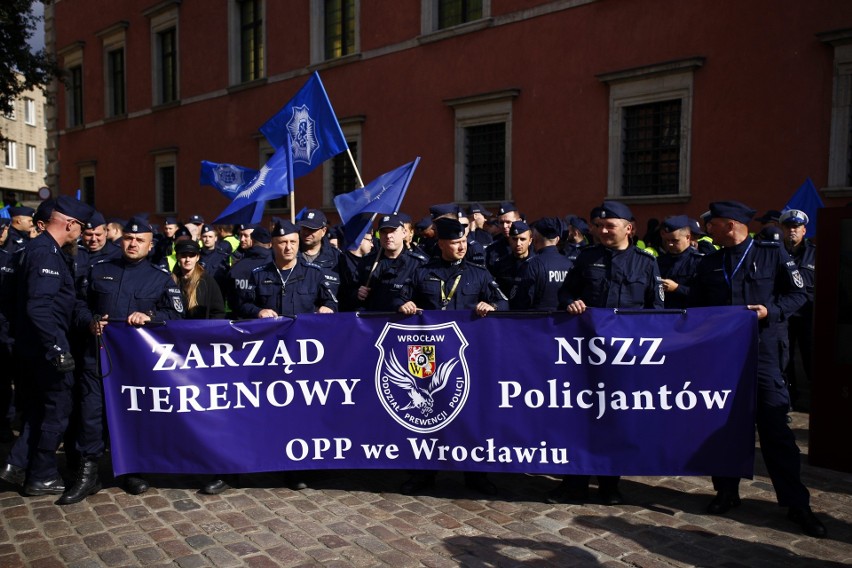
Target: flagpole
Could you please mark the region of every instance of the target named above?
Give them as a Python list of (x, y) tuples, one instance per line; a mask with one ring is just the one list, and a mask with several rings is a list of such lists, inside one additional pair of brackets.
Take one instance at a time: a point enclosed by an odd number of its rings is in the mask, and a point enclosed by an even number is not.
[(289, 199), (290, 215), (290, 219), (291, 223), (295, 224), (295, 214), (296, 216), (295, 207), (295, 200), (294, 191), (290, 191), (288, 199)]
[(364, 184), (357, 166), (351, 151), (347, 145), (346, 151), (352, 164), (354, 170), (359, 184), (359, 188), (363, 188)]

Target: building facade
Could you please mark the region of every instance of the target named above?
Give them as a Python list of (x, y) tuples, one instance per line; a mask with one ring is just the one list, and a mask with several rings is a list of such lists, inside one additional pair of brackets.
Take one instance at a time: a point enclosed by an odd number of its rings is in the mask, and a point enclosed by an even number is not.
[(40, 90), (27, 90), (15, 100), (13, 112), (0, 116), (0, 134), (4, 139), (2, 143), (2, 151), (4, 158), (4, 165), (0, 170), (0, 201), (12, 203), (37, 200), (38, 189), (46, 185), (47, 164), (47, 155), (46, 150), (47, 136), (45, 94)]
[[(214, 189), (198, 185), (201, 159), (259, 168), (273, 151), (258, 128), (296, 93), (313, 71), (318, 70), (365, 182), (421, 155), (402, 209), (418, 218), (431, 203), (514, 200), (527, 216), (585, 214), (607, 197), (629, 202), (639, 220), (684, 212), (697, 217), (713, 199), (740, 199), (759, 209), (779, 209), (808, 176), (817, 184), (827, 205), (845, 203), (852, 194), (852, 3), (845, 0), (755, 0), (748, 2), (660, 0), (188, 0), (101, 2), (56, 0), (48, 9), (47, 36), (67, 74), (56, 86), (56, 125), (51, 129), (59, 164), (49, 177), (50, 187), (63, 194), (81, 188), (84, 198), (108, 215), (125, 216), (144, 211), (156, 218), (166, 215), (215, 217), (228, 203)], [(355, 188), (355, 173), (345, 153), (295, 182), (295, 208), (320, 207), (334, 216), (333, 195)], [(287, 203), (271, 203), (267, 213), (284, 214)]]

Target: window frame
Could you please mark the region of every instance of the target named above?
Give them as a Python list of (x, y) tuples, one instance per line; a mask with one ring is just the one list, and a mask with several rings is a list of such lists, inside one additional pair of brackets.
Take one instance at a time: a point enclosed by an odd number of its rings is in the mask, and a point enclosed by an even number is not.
[[(598, 75), (598, 79), (609, 86), (609, 139), (607, 197), (627, 202), (676, 202), (689, 200), (691, 193), (690, 183), (692, 108), (694, 89), (694, 71), (704, 65), (704, 58), (697, 57)], [(672, 194), (632, 196), (625, 194), (622, 186), (624, 159), (624, 133), (625, 109), (675, 99), (681, 99), (678, 193)]]
[[(96, 191), (97, 185), (96, 166), (96, 162), (83, 162), (78, 164), (78, 186), (81, 190), (81, 201), (95, 207)], [(87, 179), (92, 179), (92, 190), (90, 195), (89, 188), (86, 182)]]
[[(234, 86), (261, 80), (266, 78), (267, 58), (267, 31), (266, 2), (262, 0), (229, 0), (229, 84)], [(257, 2), (259, 7), (260, 44), (259, 53), (260, 64), (256, 76), (244, 79), (243, 64), (243, 40), (242, 3)]]
[(23, 97), (24, 115), (24, 123), (30, 126), (35, 126), (37, 122), (35, 100), (31, 98), (27, 97)]
[[(363, 155), (362, 137), (362, 129), (365, 118), (364, 116), (357, 116), (339, 120), (340, 127), (348, 146), (354, 143), (356, 146), (356, 151), (353, 156), (359, 176), (362, 168), (361, 156)], [(327, 208), (334, 208), (334, 160), (330, 159), (323, 163), (323, 206)], [(339, 156), (348, 161), (349, 159), (348, 153), (344, 151)], [(358, 184), (356, 179), (356, 186), (353, 190), (357, 188)]]
[(466, 152), (467, 128), (490, 124), (505, 123), (504, 187), (503, 196), (497, 201), (512, 200), (512, 131), (514, 99), (519, 96), (521, 90), (511, 89), (443, 101), (454, 110), (454, 201), (461, 203), (469, 203), (466, 184), (467, 176)]
[(852, 195), (852, 123), (852, 28), (817, 34), (817, 37), (824, 43), (833, 47), (833, 80), (828, 172), (827, 187), (823, 190), (827, 196), (843, 197)]
[[(178, 209), (178, 162), (176, 152), (168, 151), (169, 152), (159, 153), (154, 156), (154, 174), (156, 205), (157, 214), (161, 215), (166, 214), (175, 214)], [(172, 206), (169, 210), (165, 208), (161, 171), (167, 168), (173, 168)]]
[(311, 0), (310, 7), (311, 47), (311, 64), (317, 64), (328, 61), (336, 61), (360, 54), (361, 0), (350, 0), (354, 5), (354, 19), (352, 45), (352, 51), (332, 58), (326, 52), (326, 12), (327, 0)]
[[(129, 25), (127, 21), (120, 21), (96, 33), (101, 40), (103, 57), (104, 105), (104, 117), (108, 118), (121, 117), (127, 115), (128, 103), (127, 99), (126, 30)], [(116, 80), (116, 70), (114, 66), (114, 55), (120, 52), (121, 69)]]
[(25, 144), (25, 151), (26, 171), (31, 172), (38, 172), (37, 161), (37, 157), (36, 146), (29, 144)]
[(492, 0), (482, 0), (482, 14), (480, 18), (455, 25), (446, 27), (440, 27), (439, 16), (440, 9), (439, 4), (440, 0), (421, 0), (421, 35), (426, 35), (462, 29), (473, 26), (477, 29), (484, 23), (486, 23), (490, 20), (492, 12)]
[(17, 169), (17, 141), (7, 139), (4, 143), (5, 147), (4, 149), (5, 153), (5, 168), (10, 169)]
[[(180, 51), (179, 0), (167, 0), (144, 13), (150, 21), (152, 105), (156, 106), (172, 104), (180, 100)], [(173, 96), (169, 98), (165, 96), (166, 80), (164, 66), (163, 47), (160, 35), (173, 31), (174, 44), (172, 74), (171, 81), (173, 85)]]

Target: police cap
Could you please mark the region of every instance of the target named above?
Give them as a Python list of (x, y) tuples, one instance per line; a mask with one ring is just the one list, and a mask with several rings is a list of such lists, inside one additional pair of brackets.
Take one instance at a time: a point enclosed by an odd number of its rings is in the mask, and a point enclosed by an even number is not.
[(187, 219), (186, 224), (197, 224), (201, 225), (204, 224), (204, 220), (202, 216), (197, 214), (195, 214), (190, 216), (188, 220)]
[(447, 203), (443, 204), (431, 205), (429, 209), (432, 220), (447, 215), (452, 215), (458, 217), (462, 217), (462, 212), (458, 205), (454, 203)]
[(756, 212), (741, 202), (735, 201), (721, 201), (711, 203), (708, 219), (721, 218), (730, 219), (747, 225), (753, 218)]
[(517, 236), (521, 234), (530, 230), (529, 226), (526, 222), (522, 221), (514, 221), (511, 225), (509, 231), (509, 236)]
[(758, 240), (777, 242), (781, 242), (783, 239), (783, 233), (781, 229), (776, 226), (766, 226), (754, 237)]
[(378, 226), (379, 230), (387, 228), (391, 228), (395, 229), (403, 226), (404, 222), (402, 216), (397, 214), (391, 215), (385, 215), (380, 218)]
[(123, 232), (126, 233), (138, 234), (145, 233), (153, 233), (152, 227), (148, 223), (146, 219), (134, 216), (127, 223), (124, 227)]
[(94, 229), (101, 226), (106, 224), (106, 220), (100, 212), (95, 211), (89, 220), (86, 224), (86, 229)]
[(192, 234), (189, 230), (185, 225), (181, 225), (174, 234), (173, 237), (176, 240), (182, 237), (192, 238)]
[(513, 202), (509, 201), (505, 201), (500, 203), (498, 213), (498, 215), (501, 215), (512, 212), (517, 212), (518, 210), (516, 206)]
[(268, 229), (264, 227), (260, 226), (255, 226), (251, 234), (252, 241), (258, 243), (267, 244), (271, 243), (271, 235)]
[(212, 225), (208, 224), (204, 224), (201, 226), (200, 233), (198, 234), (202, 234), (210, 232), (215, 232), (215, 228)]
[(605, 200), (602, 205), (593, 209), (590, 214), (590, 219), (603, 218), (625, 219), (629, 221), (633, 220), (633, 216), (629, 207), (621, 202), (610, 200)]
[(700, 235), (707, 235), (703, 228), (700, 222), (696, 219), (689, 218), (689, 226), (690, 230), (693, 234)]
[(193, 255), (198, 255), (200, 252), (200, 247), (196, 241), (189, 239), (185, 239), (179, 241), (175, 243), (174, 248), (176, 255), (180, 255), (186, 253), (190, 253)]
[(774, 222), (778, 222), (781, 216), (781, 212), (776, 210), (768, 210), (761, 216), (756, 220), (762, 223)]
[(780, 215), (779, 222), (786, 225), (807, 225), (809, 221), (809, 217), (804, 211), (796, 209), (790, 209)]
[[(299, 227), (287, 220), (283, 219), (279, 219), (275, 224), (270, 237), (280, 237), (299, 232)], [(257, 228), (252, 234), (253, 240), (257, 241), (258, 240), (255, 236), (261, 230), (265, 232), (267, 231), (262, 228)], [(263, 240), (258, 242), (264, 242)], [(271, 242), (270, 240), (265, 242)]]
[(677, 215), (666, 217), (661, 224), (662, 228), (665, 232), (672, 232), (684, 228), (690, 228), (690, 221), (687, 215)]
[(535, 222), (533, 226), (541, 236), (547, 239), (554, 239), (561, 236), (563, 232), (563, 222), (557, 217), (545, 217)]
[(570, 226), (575, 228), (583, 233), (587, 233), (589, 229), (588, 223), (582, 218), (575, 215), (569, 215), (564, 218), (566, 226)]
[(83, 202), (66, 195), (62, 195), (57, 198), (54, 210), (67, 216), (76, 219), (85, 225), (90, 219), (92, 215), (95, 211), (93, 207)]
[(414, 226), (416, 230), (420, 231), (424, 231), (428, 229), (432, 224), (432, 220), (431, 216), (425, 216), (419, 221)]
[(33, 221), (41, 221), (46, 223), (54, 210), (56, 203), (56, 198), (48, 198), (39, 204), (33, 215)]
[(28, 216), (32, 217), (35, 212), (33, 208), (26, 206), (10, 206), (8, 210), (11, 217), (24, 216)]
[(169, 216), (165, 218), (164, 223), (166, 225), (177, 225), (178, 223), (177, 219), (173, 216)]
[(472, 215), (476, 213), (479, 213), (486, 217), (492, 216), (492, 213), (486, 209), (479, 203), (471, 203), (468, 207), (468, 215)]
[(450, 218), (442, 218), (434, 220), (434, 223), (438, 238), (444, 240), (456, 240), (464, 237), (465, 233), (465, 226), (456, 219)]
[(301, 220), (298, 221), (299, 227), (310, 228), (308, 229), (317, 230), (326, 227), (328, 222), (326, 217), (322, 211), (315, 209), (308, 209), (304, 214)]

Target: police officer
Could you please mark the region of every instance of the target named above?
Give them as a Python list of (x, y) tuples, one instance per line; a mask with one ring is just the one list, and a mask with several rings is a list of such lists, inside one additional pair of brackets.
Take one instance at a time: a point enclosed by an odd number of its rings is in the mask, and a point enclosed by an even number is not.
[(554, 311), (558, 308), (558, 293), (573, 264), (573, 260), (559, 252), (558, 247), (563, 231), (563, 222), (558, 217), (544, 217), (532, 225), (532, 242), (536, 254), (522, 264), (515, 284), (510, 295), (510, 307), (521, 310), (530, 309)]
[(32, 390), (28, 397), (24, 426), (21, 435), (13, 446), (0, 476), (4, 480), (19, 484), (26, 480), (23, 491), (27, 495), (61, 494), (66, 487), (58, 471), (56, 454), (71, 413), (74, 363), (67, 334), (71, 326), (75, 301), (73, 263), (63, 248), (73, 247), (93, 212), (91, 207), (68, 196), (60, 196), (44, 232), (30, 242), (16, 269), (17, 313), (15, 320), (16, 349), (26, 362), (24, 368), (28, 374), (22, 382), (28, 384)]
[(660, 226), (663, 253), (657, 259), (665, 295), (665, 309), (682, 309), (688, 307), (689, 287), (689, 282), (694, 276), (697, 266), (703, 255), (691, 246), (691, 238), (690, 219), (685, 215), (678, 215), (665, 218)]
[(531, 257), (535, 256), (531, 249), (532, 241), (532, 232), (528, 224), (523, 221), (515, 221), (510, 225), (508, 240), (511, 253), (498, 259), (490, 269), (491, 273), (504, 295), (508, 296), (514, 286), (522, 265)]
[(785, 247), (795, 263), (803, 280), (808, 296), (807, 302), (789, 318), (788, 325), (789, 351), (789, 360), (785, 370), (791, 402), (794, 407), (798, 406), (799, 394), (798, 389), (799, 383), (796, 371), (796, 357), (797, 349), (801, 354), (801, 362), (806, 379), (810, 382), (811, 376), (811, 362), (813, 330), (813, 312), (816, 246), (805, 237), (809, 220), (808, 216), (804, 211), (792, 209), (783, 213), (780, 217), (780, 221)]
[[(405, 285), (397, 300), (399, 312), (409, 315), (415, 314), (419, 310), (473, 310), (478, 316), (484, 316), (493, 311), (508, 309), (508, 301), (486, 269), (465, 260), (468, 242), (465, 226), (456, 218), (439, 218), (435, 222), (441, 256), (433, 258), (425, 265), (417, 269), (412, 280)], [(403, 494), (414, 494), (432, 486), (436, 475), (435, 471), (418, 471), (400, 487)], [(465, 472), (465, 482), (467, 487), (484, 494), (493, 495), (497, 490), (484, 472)]]
[(357, 306), (368, 311), (395, 311), (399, 305), (394, 302), (403, 287), (413, 276), (415, 270), (427, 262), (428, 258), (418, 250), (407, 249), (405, 245), (407, 230), (403, 216), (398, 214), (380, 216), (378, 227), (380, 238), (380, 249), (364, 257), (358, 267), (356, 274), (357, 281), (362, 284), (356, 291)]
[(79, 276), (85, 276), (87, 272), (93, 265), (103, 261), (119, 258), (122, 254), (122, 249), (108, 241), (106, 222), (103, 216), (100, 212), (95, 211), (82, 234), (81, 243), (77, 250), (76, 261)]
[(301, 246), (300, 254), (303, 259), (318, 266), (322, 269), (326, 279), (330, 285), (332, 291), (336, 296), (340, 284), (341, 260), (339, 250), (329, 244), (325, 238), (328, 230), (328, 222), (325, 214), (316, 209), (308, 209), (299, 221)]
[(10, 312), (14, 307), (14, 282), (12, 277), (14, 273), (13, 254), (4, 247), (8, 234), (10, 223), (10, 218), (0, 218), (0, 369), (4, 369), (0, 377), (0, 442), (10, 442), (14, 440), (14, 434), (11, 426), (15, 413), (15, 407), (13, 403), (13, 388), (14, 360), (12, 356), (12, 352), (14, 341), (11, 334), (10, 321)]
[[(458, 220), (463, 226), (467, 240), (467, 249), (465, 260), (480, 266), (485, 266), (485, 259), (486, 255), (485, 248), (473, 238), (470, 232), (470, 223), (459, 205), (455, 203), (444, 203), (430, 206), (430, 215), (434, 223), (437, 219), (447, 218)], [(438, 246), (438, 238), (434, 238), (430, 242), (424, 243), (424, 253), (430, 257), (440, 256), (441, 252)]]
[(333, 290), (333, 286), (324, 276), (324, 272), (318, 265), (305, 261), (299, 254), (300, 228), (285, 220), (280, 220), (275, 226), (272, 232), (272, 261), (253, 270), (249, 278), (248, 286), (240, 294), (238, 313), (243, 318), (266, 318), (284, 316), (292, 317), (301, 313), (332, 313), (337, 311), (337, 300)]
[(25, 247), (31, 238), (33, 230), (34, 224), (33, 216), (35, 212), (33, 208), (25, 206), (13, 206), (8, 209), (11, 220), (11, 225), (8, 232), (5, 248), (13, 253)]
[(473, 203), (468, 206), (467, 214), (471, 227), (470, 235), (473, 240), (479, 243), (484, 247), (486, 247), (493, 242), (493, 238), (489, 232), (484, 229), (485, 223), (492, 213), (479, 203)]
[(219, 286), (221, 291), (225, 286), (225, 282), (227, 273), (230, 268), (230, 246), (226, 242), (227, 252), (219, 247), (220, 242), (216, 230), (211, 225), (205, 224), (200, 227), (200, 237), (201, 245), (199, 262), (206, 272), (211, 275)]
[(691, 233), (691, 243), (694, 248), (704, 255), (709, 254), (720, 248), (713, 244), (712, 240), (706, 233), (701, 224), (697, 219), (689, 218), (689, 225)]
[[(616, 201), (605, 201), (602, 205), (592, 210), (590, 217), (598, 244), (582, 249), (559, 294), (560, 307), (575, 315), (583, 313), (587, 307), (635, 309), (659, 309), (663, 307), (664, 297), (657, 264), (653, 256), (630, 244), (630, 236), (633, 230), (632, 213), (626, 205)], [(590, 476), (566, 476), (561, 485), (548, 494), (547, 501), (553, 503), (586, 499), (588, 491)], [(614, 505), (624, 502), (618, 487), (620, 478), (615, 476), (598, 476), (599, 485), (598, 491), (603, 504)]]
[(566, 256), (573, 262), (577, 257), (582, 249), (590, 244), (587, 236), (589, 232), (589, 225), (584, 219), (575, 215), (567, 215), (564, 219), (565, 230), (563, 234), (562, 254)]
[[(741, 305), (756, 313), (759, 333), (758, 352), (756, 421), (762, 453), (780, 505), (788, 507), (788, 517), (799, 525), (809, 536), (826, 537), (826, 529), (809, 507), (809, 492), (801, 481), (799, 451), (786, 419), (789, 403), (789, 396), (782, 375), (782, 361), (787, 342), (786, 321), (808, 300), (805, 284), (793, 261), (783, 247), (776, 243), (755, 241), (749, 236), (748, 225), (756, 212), (743, 204), (735, 201), (711, 202), (707, 228), (715, 243), (724, 249), (703, 257), (690, 291), (691, 305), (706, 306)], [(708, 507), (710, 514), (723, 514), (740, 504), (738, 478), (713, 477), (713, 481), (717, 494)]]
[[(98, 473), (98, 461), (105, 451), (104, 420), (104, 401), (96, 338), (101, 335), (109, 320), (125, 322), (130, 325), (141, 326), (153, 320), (162, 321), (182, 318), (186, 312), (180, 290), (166, 270), (151, 263), (147, 258), (153, 243), (153, 230), (145, 219), (135, 217), (130, 219), (124, 229), (122, 240), (122, 257), (93, 264), (79, 295), (86, 300), (78, 302), (75, 312), (75, 324), (90, 331), (88, 347), (83, 363), (84, 367), (78, 378), (81, 390), (80, 413), (77, 447), (81, 460), (74, 484), (56, 502), (61, 505), (76, 503), (101, 489)], [(137, 475), (127, 475), (123, 480), (124, 489), (131, 494), (138, 495), (148, 490), (149, 486), (146, 480)]]
[(513, 222), (522, 220), (515, 203), (506, 201), (501, 203), (497, 212), (497, 221), (501, 230), (492, 243), (486, 248), (485, 259), (485, 266), (490, 271), (503, 258), (512, 254), (509, 238), (509, 232)]
[(237, 313), (240, 300), (240, 294), (247, 289), (251, 273), (255, 268), (269, 263), (272, 258), (271, 247), (271, 234), (265, 227), (257, 226), (246, 226), (240, 232), (240, 250), (243, 257), (231, 267), (226, 275), (223, 293), (229, 308), (233, 313)]
[[(354, 311), (358, 309), (357, 294), (359, 284), (357, 277), (357, 270), (364, 257), (371, 254), (374, 248), (373, 237), (370, 231), (366, 232), (356, 248), (350, 249), (343, 233), (343, 227), (339, 225), (340, 231), (340, 241), (342, 249), (340, 253), (339, 270), (340, 282), (337, 293), (340, 311)], [(337, 233), (336, 229), (331, 233)]]

